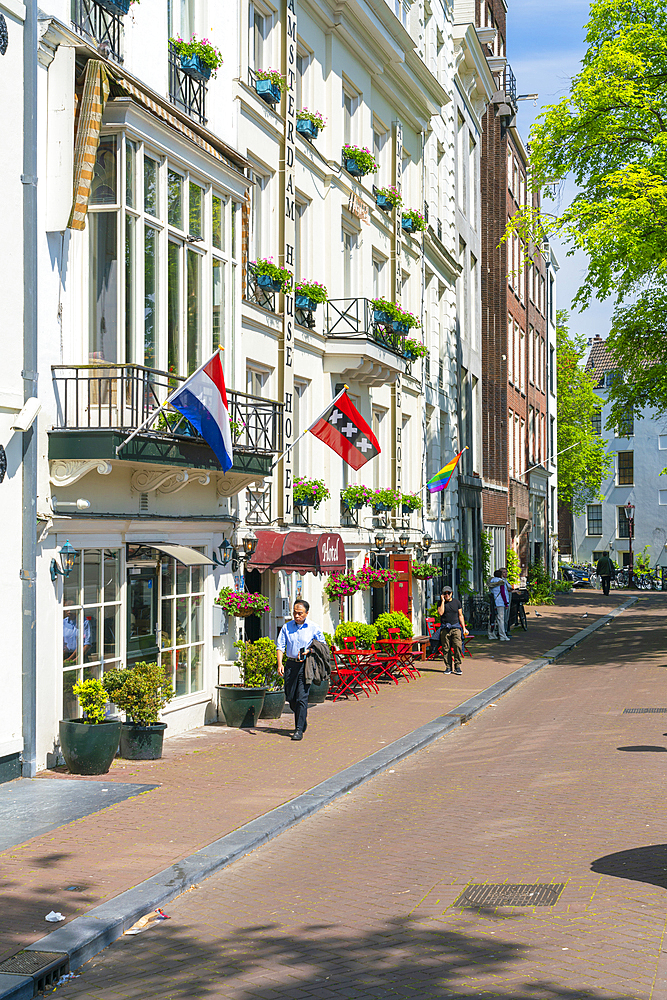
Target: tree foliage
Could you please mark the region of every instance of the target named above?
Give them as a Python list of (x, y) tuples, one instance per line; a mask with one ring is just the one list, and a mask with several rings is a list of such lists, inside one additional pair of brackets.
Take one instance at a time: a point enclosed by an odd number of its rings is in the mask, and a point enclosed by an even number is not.
[(629, 410), (633, 412), (635, 419), (641, 419), (644, 408), (652, 408), (660, 412), (667, 411), (667, 294), (660, 290), (651, 289), (644, 292), (633, 304), (617, 308), (613, 317), (611, 331), (605, 343), (606, 349), (613, 357), (618, 367), (618, 376), (609, 387), (608, 400), (611, 404), (607, 427), (618, 426), (622, 421), (623, 415)]
[(598, 377), (594, 372), (585, 372), (582, 362), (587, 352), (586, 342), (582, 336), (569, 334), (569, 315), (564, 309), (557, 313), (557, 380), (558, 452), (558, 492), (559, 502), (570, 505), (575, 513), (581, 513), (587, 504), (602, 499), (600, 492), (602, 481), (609, 472), (610, 459), (605, 450), (605, 442), (593, 431), (592, 416), (601, 411), (601, 400), (595, 391)]

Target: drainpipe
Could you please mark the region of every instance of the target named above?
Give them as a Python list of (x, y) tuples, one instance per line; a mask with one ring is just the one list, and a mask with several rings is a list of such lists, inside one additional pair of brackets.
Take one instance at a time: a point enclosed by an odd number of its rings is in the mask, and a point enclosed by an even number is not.
[[(24, 97), (23, 102), (24, 128), (22, 185), (23, 189), (24, 344), (23, 360), (24, 400), (37, 395), (37, 342), (38, 330), (37, 285), (37, 99), (38, 47), (37, 0), (25, 0), (26, 12), (23, 36)], [(22, 472), (23, 507), (22, 536), (22, 565), (20, 574), (22, 583), (22, 706), (23, 737), (22, 776), (33, 777), (37, 771), (36, 728), (36, 561), (37, 537), (36, 526), (37, 468), (37, 420), (28, 431), (23, 433)]]

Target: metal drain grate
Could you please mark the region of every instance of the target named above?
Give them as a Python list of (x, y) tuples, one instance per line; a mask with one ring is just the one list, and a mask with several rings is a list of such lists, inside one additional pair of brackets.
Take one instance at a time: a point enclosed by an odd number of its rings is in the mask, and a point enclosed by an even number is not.
[(0, 973), (6, 973), (33, 978), (34, 984), (34, 995), (57, 982), (60, 977), (69, 971), (69, 957), (67, 953), (58, 952), (54, 953), (24, 950), (0, 963)]
[(667, 708), (626, 708), (623, 710), (623, 714), (662, 714), (667, 713)]
[(473, 884), (468, 886), (455, 902), (454, 906), (469, 907), (487, 906), (491, 907), (502, 906), (552, 906), (557, 902), (564, 888), (564, 883), (557, 884)]

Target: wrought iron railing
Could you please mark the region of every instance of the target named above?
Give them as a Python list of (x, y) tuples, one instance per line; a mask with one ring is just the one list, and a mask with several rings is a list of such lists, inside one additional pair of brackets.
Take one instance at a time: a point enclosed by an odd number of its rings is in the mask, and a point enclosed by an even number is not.
[(121, 16), (107, 9), (95, 0), (72, 0), (71, 7), (71, 17), (73, 25), (78, 34), (94, 39), (102, 52), (119, 63), (123, 62), (122, 46), (123, 36), (123, 22)]
[(302, 526), (309, 526), (311, 522), (311, 513), (314, 509), (310, 506), (305, 506), (293, 504), (293, 523)]
[(371, 300), (363, 298), (329, 299), (326, 304), (325, 317), (325, 335), (329, 338), (363, 340), (372, 341), (389, 350), (400, 357), (404, 357), (406, 335), (404, 331), (394, 329), (392, 322), (378, 322)]
[(509, 64), (504, 67), (504, 86), (503, 88), (507, 97), (512, 104), (516, 105), (517, 101), (517, 95), (516, 78)]
[[(169, 395), (185, 378), (134, 364), (117, 365), (101, 362), (93, 365), (77, 366), (52, 366), (57, 416), (55, 427), (59, 429), (81, 430), (118, 429), (129, 433), (144, 423), (166, 400)], [(234, 451), (271, 454), (282, 450), (282, 404), (228, 389), (227, 393)], [(156, 416), (145, 433), (152, 435), (201, 439), (185, 419), (175, 410), (167, 409)]]
[(206, 102), (207, 86), (205, 81), (196, 80), (182, 70), (180, 58), (173, 44), (169, 41), (169, 95), (171, 103), (180, 108), (193, 118), (197, 119), (201, 124), (205, 125), (207, 121), (206, 114)]
[(247, 268), (246, 285), (246, 300), (267, 310), (276, 313), (276, 298), (279, 293), (268, 288), (262, 287), (257, 283), (257, 277), (255, 269), (252, 264), (248, 264)]
[(264, 489), (247, 489), (247, 504), (246, 523), (255, 525), (266, 524), (270, 524), (272, 519), (271, 514), (271, 489), (270, 486)]
[(429, 206), (427, 201), (424, 201), (424, 218), (426, 223), (428, 224), (429, 220)]

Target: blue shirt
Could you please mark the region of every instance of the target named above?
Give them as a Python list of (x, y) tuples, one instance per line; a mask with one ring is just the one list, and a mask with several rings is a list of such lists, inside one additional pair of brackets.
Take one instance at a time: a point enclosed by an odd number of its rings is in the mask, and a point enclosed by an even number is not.
[[(68, 653), (76, 651), (78, 643), (79, 628), (77, 622), (77, 614), (72, 619), (65, 614), (63, 620), (63, 644)], [(84, 618), (83, 641), (84, 646), (90, 645), (91, 637), (91, 626), (89, 618)]]
[(325, 641), (323, 633), (319, 627), (306, 621), (299, 625), (293, 620), (282, 627), (277, 640), (277, 648), (285, 652), (286, 656), (290, 658), (298, 658), (300, 650), (307, 648), (313, 640)]

